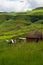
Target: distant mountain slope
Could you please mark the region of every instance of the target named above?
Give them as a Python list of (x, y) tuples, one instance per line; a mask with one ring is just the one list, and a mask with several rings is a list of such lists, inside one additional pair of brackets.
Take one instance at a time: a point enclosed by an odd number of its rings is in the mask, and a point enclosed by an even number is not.
[[(36, 28), (36, 27), (39, 28), (42, 26), (43, 28), (43, 9), (41, 8), (42, 9), (39, 8), (31, 11), (30, 11), (18, 13), (0, 13), (0, 36), (5, 36), (5, 39), (8, 35), (8, 37), (12, 36), (10, 37), (17, 36), (22, 35), (22, 36), (26, 34), (30, 31)], [(37, 25), (38, 25), (38, 26), (37, 27)], [(35, 27), (34, 28), (34, 26), (35, 26)]]
[(43, 7), (38, 7), (33, 10), (39, 10), (43, 9)]

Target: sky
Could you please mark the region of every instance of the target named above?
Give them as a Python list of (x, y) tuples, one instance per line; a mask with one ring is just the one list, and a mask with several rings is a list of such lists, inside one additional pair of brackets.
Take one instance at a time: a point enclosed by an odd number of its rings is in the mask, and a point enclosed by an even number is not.
[(0, 0), (0, 12), (25, 12), (23, 11), (31, 10), (38, 7), (43, 7), (43, 0)]

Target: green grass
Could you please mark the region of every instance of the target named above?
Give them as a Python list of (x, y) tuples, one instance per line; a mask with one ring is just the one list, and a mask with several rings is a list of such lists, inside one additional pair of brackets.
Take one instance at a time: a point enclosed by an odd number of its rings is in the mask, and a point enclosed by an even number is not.
[[(43, 9), (39, 9), (41, 10), (37, 9), (35, 10), (25, 12), (13, 13), (3, 13), (5, 12), (1, 13), (0, 14), (0, 65), (43, 65), (43, 42), (34, 43), (36, 42), (28, 43), (19, 43), (9, 46), (11, 45), (7, 45), (9, 44), (7, 43), (3, 40), (8, 39), (15, 38), (16, 39), (20, 37), (24, 37), (30, 32), (38, 28), (38, 30), (39, 28), (41, 32), (41, 28), (43, 28)], [(42, 31), (43, 34), (43, 29)]]
[(41, 28), (42, 27), (43, 29), (43, 9), (36, 9), (34, 10), (25, 12), (13, 13), (7, 13), (5, 12), (1, 13), (0, 11), (0, 39), (7, 39), (8, 37), (8, 39), (13, 37), (16, 38), (14, 37), (24, 36), (28, 33), (37, 28)]
[(30, 43), (19, 43), (9, 46), (8, 43), (3, 42), (5, 41), (0, 41), (0, 65), (43, 65), (43, 42), (35, 43), (36, 42)]

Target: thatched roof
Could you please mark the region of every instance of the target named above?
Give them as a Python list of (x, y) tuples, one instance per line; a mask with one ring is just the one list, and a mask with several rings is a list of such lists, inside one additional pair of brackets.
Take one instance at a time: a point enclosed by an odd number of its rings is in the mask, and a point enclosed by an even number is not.
[(37, 29), (31, 32), (32, 33), (27, 34), (26, 38), (43, 38), (43, 36), (42, 32), (41, 32)]

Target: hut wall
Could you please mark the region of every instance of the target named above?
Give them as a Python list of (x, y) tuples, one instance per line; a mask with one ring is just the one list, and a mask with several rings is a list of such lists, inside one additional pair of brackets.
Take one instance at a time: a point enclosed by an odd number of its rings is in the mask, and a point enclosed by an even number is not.
[(27, 38), (26, 41), (27, 42), (33, 42), (35, 40), (31, 38)]
[(28, 38), (27, 37), (26, 42), (38, 42), (40, 40), (36, 38)]

